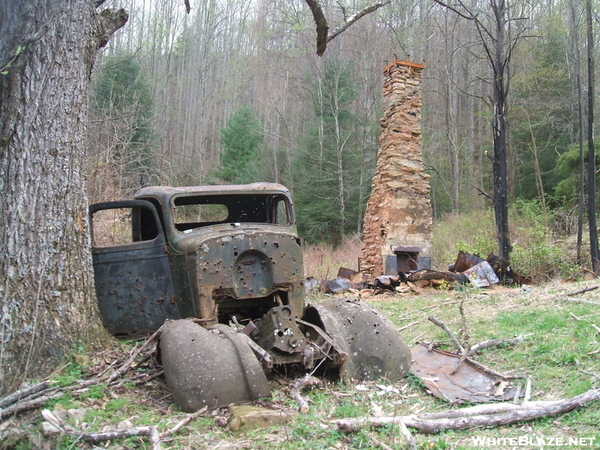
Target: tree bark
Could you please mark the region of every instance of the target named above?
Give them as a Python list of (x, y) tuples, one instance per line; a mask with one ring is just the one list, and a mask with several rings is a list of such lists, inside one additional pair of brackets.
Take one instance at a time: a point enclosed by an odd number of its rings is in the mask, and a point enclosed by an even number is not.
[(106, 10), (98, 14), (91, 0), (24, 0), (20, 1), (0, 0), (0, 18), (4, 28), (0, 38), (0, 122), (0, 331), (0, 392), (12, 391), (22, 380), (47, 374), (75, 343), (95, 341), (105, 337), (96, 307), (93, 283), (83, 163), (85, 154), (84, 141), (90, 73), (99, 48), (106, 44), (111, 34), (127, 22), (127, 12)]

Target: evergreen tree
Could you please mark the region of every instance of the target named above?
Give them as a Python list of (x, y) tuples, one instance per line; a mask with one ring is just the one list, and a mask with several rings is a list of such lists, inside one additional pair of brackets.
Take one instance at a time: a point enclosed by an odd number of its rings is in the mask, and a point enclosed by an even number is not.
[(256, 180), (256, 162), (260, 146), (264, 138), (264, 130), (249, 107), (243, 106), (235, 112), (228, 122), (227, 126), (221, 129), (220, 142), (223, 149), (220, 166), (212, 175), (223, 182), (233, 184), (249, 183)]
[[(299, 231), (308, 242), (326, 242), (338, 246), (348, 234), (360, 232), (357, 226), (364, 211), (364, 199), (359, 198), (360, 192), (368, 196), (368, 188), (360, 189), (360, 176), (363, 163), (363, 153), (359, 147), (357, 136), (357, 118), (351, 113), (352, 103), (357, 95), (358, 87), (350, 66), (338, 60), (330, 60), (325, 63), (319, 76), (309, 78), (309, 84), (315, 116), (309, 125), (294, 162), (294, 181)], [(370, 176), (365, 178), (370, 187)]]

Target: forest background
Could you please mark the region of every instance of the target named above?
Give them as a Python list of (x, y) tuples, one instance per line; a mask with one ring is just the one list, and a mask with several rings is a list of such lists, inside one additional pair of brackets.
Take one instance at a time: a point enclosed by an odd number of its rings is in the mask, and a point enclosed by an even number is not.
[[(382, 69), (397, 58), (424, 64), (422, 125), (424, 141), (423, 154), (426, 169), (431, 175), (431, 198), (435, 223), (454, 221), (452, 236), (440, 236), (433, 262), (448, 264), (455, 250), (487, 253), (496, 249), (491, 212), (493, 139), (490, 63), (473, 22), (430, 0), (394, 1), (360, 20), (330, 43), (323, 57), (315, 54), (315, 25), (304, 1), (210, 0), (194, 3), (190, 15), (180, 0), (114, 1), (130, 11), (130, 20), (111, 40), (94, 69), (88, 130), (89, 197), (91, 202), (128, 198), (143, 184), (187, 185), (271, 181), (285, 184), (294, 193), (300, 235), (309, 243), (339, 246), (360, 234), (375, 164), (382, 113)], [(514, 241), (516, 264), (524, 268), (541, 257), (532, 252), (541, 248), (548, 263), (571, 265), (574, 260), (553, 252), (541, 241), (553, 234), (564, 236), (576, 233), (579, 172), (578, 55), (585, 55), (585, 17), (582, 3), (571, 0), (522, 0), (511, 2), (511, 52), (507, 117), (508, 186), (513, 228), (520, 218), (526, 219), (526, 242)], [(369, 2), (322, 2), (331, 26), (343, 22), (349, 13), (365, 7)], [(473, 0), (470, 7), (485, 21), (494, 19), (487, 1)], [(527, 258), (518, 252), (527, 244)]]

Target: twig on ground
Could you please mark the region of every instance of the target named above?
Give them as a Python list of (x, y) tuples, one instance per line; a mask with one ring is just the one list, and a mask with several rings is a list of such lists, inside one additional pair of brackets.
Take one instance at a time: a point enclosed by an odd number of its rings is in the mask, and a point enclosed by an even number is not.
[(582, 369), (578, 369), (578, 371), (582, 373), (587, 375), (592, 376), (599, 379), (600, 381), (600, 375), (599, 375), (595, 373), (586, 371)]
[(402, 421), (398, 424), (401, 433), (405, 439), (406, 441), (408, 450), (417, 450), (417, 448), (411, 433), (410, 432), (407, 427)]
[(375, 446), (375, 448), (379, 447), (385, 450), (392, 450), (391, 447), (380, 441), (376, 438), (370, 433), (369, 432), (369, 437), (374, 448)]
[(129, 358), (116, 370), (108, 377), (107, 382), (109, 384), (115, 379), (119, 377), (125, 373), (130, 367), (133, 363), (136, 357), (156, 339), (159, 337), (165, 325), (163, 324), (160, 328), (153, 333), (143, 344), (140, 348), (132, 352)]
[(523, 403), (529, 402), (531, 398), (531, 377), (528, 377), (526, 383), (525, 392), (524, 394)]
[(440, 303), (433, 305), (428, 306), (413, 310), (410, 311), (410, 313), (403, 314), (402, 316), (399, 316), (399, 320), (407, 320), (411, 318), (415, 317), (415, 313), (422, 311), (424, 311), (437, 308), (444, 306), (455, 304), (459, 303), (458, 302), (457, 300), (451, 300), (453, 301), (449, 301)]
[(506, 375), (489, 368), (478, 362), (470, 358), (465, 359), (471, 364), (484, 372), (488, 374), (506, 381), (511, 380), (521, 379), (526, 377), (519, 375)]
[[(55, 386), (51, 380), (46, 380), (34, 386), (17, 391), (5, 397), (0, 400), (0, 420), (5, 420), (9, 417), (26, 411), (42, 407), (47, 401), (58, 398), (66, 392), (80, 393), (85, 391), (88, 387), (104, 383), (107, 385), (113, 384), (116, 379), (127, 372), (135, 360), (156, 338), (161, 332), (163, 327), (161, 327), (143, 343), (141, 347), (133, 351), (124, 363), (109, 376), (105, 375), (106, 371), (103, 371), (101, 375), (85, 380), (80, 380), (69, 386)], [(148, 376), (144, 374), (141, 383), (146, 382), (160, 375), (160, 373)]]
[(178, 432), (182, 428), (190, 422), (207, 411), (208, 408), (206, 406), (192, 414), (189, 414), (172, 428), (171, 429), (160, 434), (160, 439), (164, 439), (169, 436)]
[(404, 330), (421, 322), (417, 321), (416, 321), (402, 327), (398, 329), (399, 332)]
[(600, 333), (600, 327), (599, 327), (593, 323), (586, 320), (575, 315), (574, 313), (570, 312), (570, 316), (577, 321), (582, 321), (590, 324), (596, 331)]
[(309, 409), (308, 402), (302, 397), (301, 392), (303, 388), (310, 387), (315, 387), (322, 388), (322, 380), (308, 374), (303, 377), (296, 380), (292, 385), (290, 389), (289, 394), (292, 399), (296, 400), (299, 406), (299, 411), (304, 414), (308, 413)]

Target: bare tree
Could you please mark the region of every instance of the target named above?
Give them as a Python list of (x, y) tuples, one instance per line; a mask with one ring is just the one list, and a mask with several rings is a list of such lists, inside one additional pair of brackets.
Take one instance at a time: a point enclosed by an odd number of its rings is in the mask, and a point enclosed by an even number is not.
[[(518, 41), (523, 35), (523, 29), (515, 31), (511, 24), (523, 18), (517, 17), (510, 17), (510, 9), (509, 0), (489, 0), (489, 16), (483, 11), (473, 9), (460, 0), (452, 4), (445, 3), (441, 0), (433, 0), (437, 3), (453, 11), (462, 17), (473, 22), (476, 28), (490, 66), (492, 70), (492, 98), (493, 116), (492, 125), (494, 154), (492, 159), (493, 169), (493, 200), (495, 215), (497, 237), (499, 246), (499, 256), (508, 260), (511, 249), (508, 224), (507, 141), (507, 101), (509, 89), (510, 73), (509, 68), (511, 56)], [(489, 19), (486, 24), (485, 17)]]

